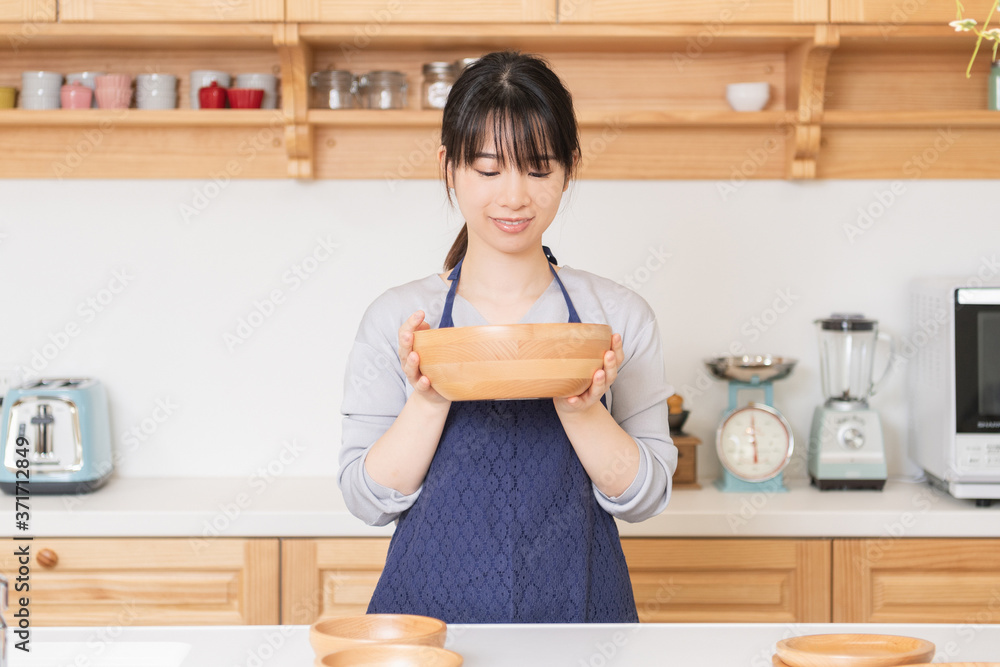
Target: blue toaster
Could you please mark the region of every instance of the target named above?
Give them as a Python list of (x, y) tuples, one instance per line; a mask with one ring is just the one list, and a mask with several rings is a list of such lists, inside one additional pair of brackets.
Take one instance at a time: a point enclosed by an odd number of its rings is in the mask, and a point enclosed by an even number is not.
[(50, 378), (36, 380), (8, 391), (4, 398), (0, 418), (0, 445), (3, 464), (0, 468), (0, 489), (7, 494), (16, 493), (18, 481), (22, 482), (21, 491), (30, 490), (30, 494), (77, 494), (93, 491), (104, 485), (111, 476), (113, 465), (107, 397), (104, 387), (99, 381), (88, 378)]

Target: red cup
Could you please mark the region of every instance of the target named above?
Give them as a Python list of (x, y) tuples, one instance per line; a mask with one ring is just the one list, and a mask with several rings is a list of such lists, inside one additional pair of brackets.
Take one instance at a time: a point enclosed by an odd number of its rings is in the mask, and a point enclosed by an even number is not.
[(265, 91), (263, 89), (249, 88), (243, 89), (235, 88), (229, 88), (227, 94), (231, 108), (252, 109), (260, 109)]
[(199, 104), (202, 109), (221, 109), (226, 107), (227, 93), (225, 88), (219, 87), (217, 82), (213, 81), (210, 86), (202, 87), (199, 91)]

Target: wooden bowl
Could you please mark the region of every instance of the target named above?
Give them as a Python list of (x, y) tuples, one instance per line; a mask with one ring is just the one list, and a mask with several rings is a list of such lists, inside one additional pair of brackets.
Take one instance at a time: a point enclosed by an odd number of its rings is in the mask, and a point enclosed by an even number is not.
[(499, 399), (566, 397), (580, 394), (590, 386), (595, 372), (602, 367), (605, 352), (611, 348), (612, 331), (608, 325), (572, 323), (493, 325), (423, 330), (415, 332), (413, 349), (420, 355), (420, 371), (431, 380), (431, 385), (443, 396), (452, 401)]
[(460, 667), (463, 663), (463, 658), (458, 654), (442, 648), (427, 646), (399, 645), (377, 645), (379, 646), (359, 647), (336, 652), (316, 660), (315, 667)]
[(910, 665), (928, 661), (934, 657), (935, 644), (922, 639), (900, 636), (868, 634), (822, 634), (789, 638), (779, 641), (776, 645), (777, 657), (791, 667), (891, 667), (899, 665)]
[(447, 624), (440, 620), (424, 616), (400, 614), (369, 614), (358, 616), (326, 618), (316, 622), (310, 627), (309, 640), (318, 659), (335, 652), (358, 647), (371, 647), (386, 644), (409, 644), (443, 648), (446, 636)]

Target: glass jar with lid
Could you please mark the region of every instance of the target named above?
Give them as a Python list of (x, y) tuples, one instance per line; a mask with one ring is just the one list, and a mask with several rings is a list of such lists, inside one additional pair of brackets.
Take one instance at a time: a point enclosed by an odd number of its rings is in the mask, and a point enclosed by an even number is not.
[(402, 109), (406, 107), (406, 98), (407, 86), (405, 74), (397, 71), (383, 70), (369, 71), (360, 77), (359, 84), (359, 90), (363, 107), (371, 109)]
[(432, 62), (423, 65), (423, 80), (421, 102), (423, 109), (443, 109), (456, 78), (455, 66), (449, 62)]
[(350, 71), (342, 70), (315, 71), (310, 77), (310, 107), (326, 109), (350, 109), (358, 107), (357, 95), (358, 89), (357, 80)]

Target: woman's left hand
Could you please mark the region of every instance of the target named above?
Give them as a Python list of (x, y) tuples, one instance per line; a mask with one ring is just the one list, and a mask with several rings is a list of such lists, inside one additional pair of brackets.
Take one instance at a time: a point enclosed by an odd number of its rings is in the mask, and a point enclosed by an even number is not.
[(584, 411), (600, 401), (603, 395), (616, 379), (619, 367), (624, 359), (621, 334), (614, 333), (612, 337), (612, 345), (610, 350), (605, 353), (603, 368), (595, 371), (590, 387), (580, 395), (563, 398), (553, 398), (557, 412), (567, 413)]

